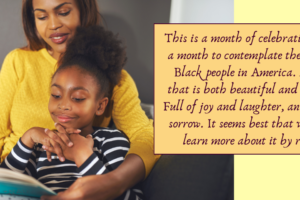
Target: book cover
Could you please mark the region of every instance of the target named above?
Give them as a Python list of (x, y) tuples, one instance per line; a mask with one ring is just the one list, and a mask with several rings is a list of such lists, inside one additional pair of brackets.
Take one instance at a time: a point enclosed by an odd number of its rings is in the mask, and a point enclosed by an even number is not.
[(34, 178), (24, 174), (20, 174), (19, 172), (15, 172), (7, 169), (4, 169), (0, 168), (0, 194), (18, 195), (22, 196), (33, 197), (40, 197), (43, 195), (55, 195), (57, 194)]

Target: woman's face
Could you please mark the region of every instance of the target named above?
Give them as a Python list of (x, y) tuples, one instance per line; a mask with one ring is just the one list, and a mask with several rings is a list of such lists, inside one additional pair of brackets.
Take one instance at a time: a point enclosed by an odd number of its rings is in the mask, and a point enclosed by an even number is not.
[(75, 0), (33, 0), (33, 8), (35, 19), (35, 23), (38, 34), (48, 45), (52, 47), (53, 54), (52, 56), (57, 59), (59, 58), (60, 54), (65, 52), (66, 48), (67, 41), (74, 35), (76, 29), (80, 24), (80, 13)]

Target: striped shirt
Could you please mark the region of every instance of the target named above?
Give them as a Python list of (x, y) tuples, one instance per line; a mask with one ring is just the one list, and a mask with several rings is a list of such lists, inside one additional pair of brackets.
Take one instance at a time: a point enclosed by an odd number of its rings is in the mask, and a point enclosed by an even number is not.
[[(17, 144), (12, 150), (11, 152), (2, 163), (0, 167), (9, 169), (32, 176), (51, 189), (56, 192), (64, 191), (72, 185), (76, 180), (78, 178), (89, 175), (99, 175), (107, 173), (117, 168), (123, 161), (130, 146), (129, 142), (125, 135), (118, 130), (114, 129), (100, 128), (95, 128), (95, 132), (92, 135), (94, 140), (94, 144), (93, 148), (94, 152), (78, 169), (74, 161), (66, 160), (64, 162), (60, 162), (57, 155), (52, 153), (51, 157), (52, 161), (50, 163), (47, 159), (46, 151), (42, 148), (42, 144), (36, 144), (33, 149), (31, 149), (24, 145), (20, 139)], [(123, 195), (122, 195), (117, 199), (134, 200), (142, 199), (142, 191), (136, 187), (126, 191)]]

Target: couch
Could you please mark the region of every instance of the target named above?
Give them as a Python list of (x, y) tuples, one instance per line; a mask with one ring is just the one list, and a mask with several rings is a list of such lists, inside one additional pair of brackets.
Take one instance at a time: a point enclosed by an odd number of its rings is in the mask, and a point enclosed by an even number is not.
[[(233, 192), (234, 184), (233, 180), (234, 170), (233, 155), (162, 155), (147, 178), (143, 183), (143, 190), (146, 200), (233, 200), (234, 196)], [(141, 104), (142, 107), (148, 117), (153, 119), (153, 105)]]

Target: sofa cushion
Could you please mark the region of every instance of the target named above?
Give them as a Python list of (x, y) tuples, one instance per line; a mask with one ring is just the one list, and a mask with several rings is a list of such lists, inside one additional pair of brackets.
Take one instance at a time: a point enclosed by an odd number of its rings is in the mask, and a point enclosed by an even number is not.
[(143, 190), (147, 200), (181, 200), (185, 199), (190, 200), (233, 200), (233, 155), (162, 155), (161, 157), (143, 184)]

